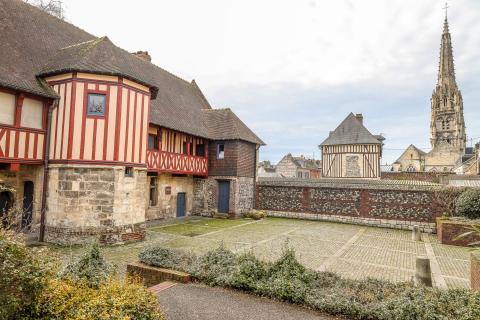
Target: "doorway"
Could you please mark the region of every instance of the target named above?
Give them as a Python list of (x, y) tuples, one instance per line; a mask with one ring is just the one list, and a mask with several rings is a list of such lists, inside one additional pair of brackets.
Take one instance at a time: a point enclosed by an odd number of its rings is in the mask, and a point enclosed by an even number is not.
[(24, 196), (23, 203), (22, 224), (22, 228), (28, 227), (31, 223), (32, 222), (33, 210), (34, 185), (32, 181), (25, 181), (24, 184)]
[(186, 212), (186, 193), (182, 192), (181, 193), (177, 193), (177, 201), (176, 216), (179, 217), (184, 217)]
[(0, 220), (2, 224), (5, 228), (9, 226), (10, 221), (8, 221), (9, 217), (8, 216), (9, 211), (11, 208), (13, 204), (13, 197), (12, 193), (7, 191), (4, 191), (0, 193)]
[(230, 181), (218, 181), (218, 212), (221, 213), (229, 213), (230, 188)]

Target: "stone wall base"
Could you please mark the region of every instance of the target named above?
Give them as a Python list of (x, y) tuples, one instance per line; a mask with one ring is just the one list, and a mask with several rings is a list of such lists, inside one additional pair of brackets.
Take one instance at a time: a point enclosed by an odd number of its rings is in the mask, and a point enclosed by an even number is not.
[(146, 231), (146, 227), (145, 223), (139, 223), (139, 224), (109, 227), (76, 227), (78, 228), (62, 227), (46, 226), (45, 239), (48, 242), (62, 245), (83, 244), (91, 243), (96, 241), (103, 245), (122, 244), (130, 242), (141, 241), (145, 239)]
[(165, 281), (174, 281), (182, 283), (186, 283), (190, 282), (190, 274), (179, 271), (150, 266), (141, 262), (132, 262), (127, 265), (127, 273), (133, 276), (137, 276), (141, 278), (144, 285), (148, 287), (153, 286)]
[(278, 217), (300, 219), (326, 221), (370, 226), (375, 227), (380, 227), (396, 229), (411, 230), (414, 225), (418, 225), (421, 231), (425, 233), (436, 233), (435, 223), (399, 220), (381, 219), (346, 216), (309, 213), (291, 212), (271, 211), (265, 210), (265, 211), (269, 217)]

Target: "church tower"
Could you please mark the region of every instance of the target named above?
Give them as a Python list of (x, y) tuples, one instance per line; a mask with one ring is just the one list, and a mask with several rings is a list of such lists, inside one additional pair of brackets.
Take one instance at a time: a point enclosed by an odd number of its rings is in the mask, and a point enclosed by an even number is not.
[(455, 73), (451, 37), (447, 18), (446, 14), (441, 41), (440, 57), (437, 83), (431, 98), (431, 138), (432, 152), (449, 152), (447, 153), (458, 155), (458, 159), (464, 154), (466, 145), (466, 137), (463, 110), (463, 101), (461, 93), (457, 86)]

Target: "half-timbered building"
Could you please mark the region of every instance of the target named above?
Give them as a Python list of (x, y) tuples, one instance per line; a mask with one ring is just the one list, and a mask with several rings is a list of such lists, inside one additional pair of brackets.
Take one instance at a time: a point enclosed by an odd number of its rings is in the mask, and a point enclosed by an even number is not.
[(0, 192), (0, 213), (3, 220), (8, 209), (21, 207), (22, 224), (39, 228), (41, 240), (62, 243), (79, 243), (96, 238), (108, 244), (144, 238), (146, 220), (176, 217), (217, 211), (239, 216), (253, 207), (253, 194), (258, 148), (264, 143), (229, 109), (213, 109), (195, 82), (188, 82), (154, 65), (146, 51), (131, 53), (116, 46), (106, 37), (97, 37), (19, 0), (0, 0), (0, 40), (2, 52), (0, 56), (0, 184), (16, 190)]
[(351, 112), (334, 131), (330, 132), (329, 136), (321, 143), (320, 147), (322, 155), (322, 177), (329, 178), (361, 178), (380, 179), (380, 161), (382, 154), (382, 147), (384, 138), (380, 135), (373, 135), (364, 127), (362, 114), (355, 115)]

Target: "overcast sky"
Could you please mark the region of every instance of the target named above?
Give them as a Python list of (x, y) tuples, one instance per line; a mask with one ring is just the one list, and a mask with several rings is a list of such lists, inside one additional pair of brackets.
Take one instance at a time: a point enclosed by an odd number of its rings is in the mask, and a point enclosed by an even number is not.
[[(394, 161), (411, 142), (424, 150), (429, 150), (430, 98), (435, 85), (444, 12), (444, 1), (436, 0), (199, 0), (128, 1), (118, 0), (64, 0), (67, 20), (96, 36), (107, 36), (117, 45), (129, 51), (147, 50), (156, 64), (188, 81), (195, 79), (212, 105), (217, 108), (230, 106), (268, 145), (261, 150), (261, 159), (276, 162), (286, 153), (319, 157), (318, 144), (351, 112), (364, 114), (366, 127), (374, 134), (381, 133), (386, 137), (383, 163)], [(463, 94), (468, 138), (480, 141), (479, 111), (480, 87), (480, 0), (453, 0), (448, 13), (456, 66), (457, 82)]]

